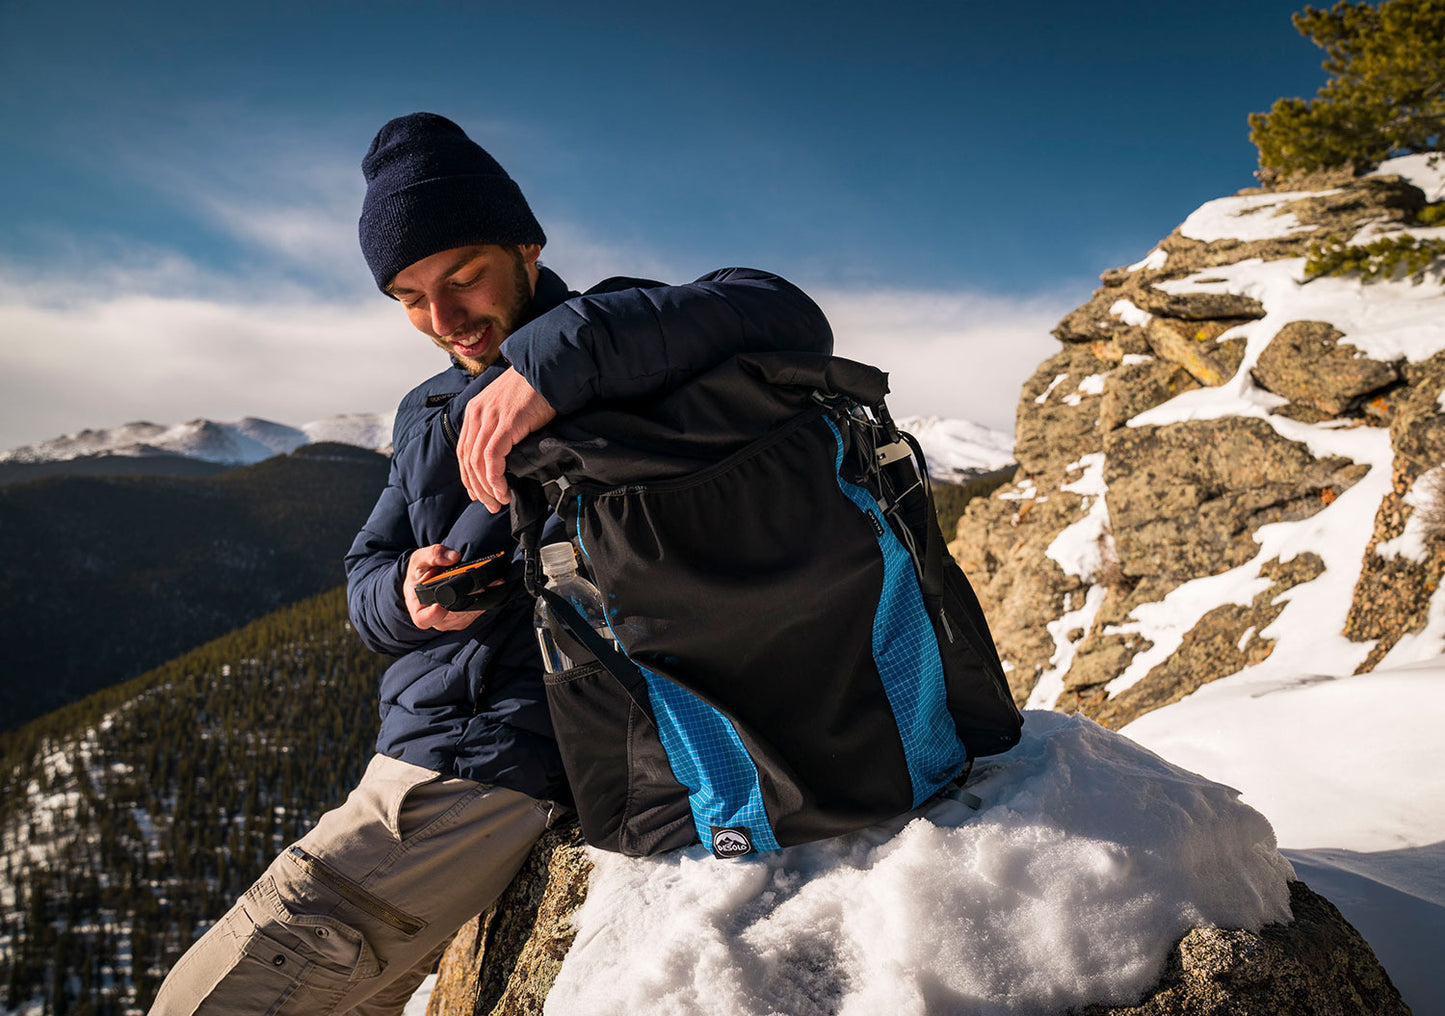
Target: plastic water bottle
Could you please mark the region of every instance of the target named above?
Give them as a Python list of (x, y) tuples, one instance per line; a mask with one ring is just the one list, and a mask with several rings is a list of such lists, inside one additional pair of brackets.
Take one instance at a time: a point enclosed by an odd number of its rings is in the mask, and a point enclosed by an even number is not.
[[(543, 569), (547, 579), (546, 586), (567, 600), (600, 637), (609, 642), (613, 641), (604, 613), (601, 594), (595, 585), (578, 574), (574, 549), (570, 541), (542, 546), (540, 553)], [(580, 661), (574, 661), (563, 652), (557, 634), (566, 630), (547, 602), (539, 596), (534, 613), (534, 625), (545, 669), (549, 673), (556, 673), (573, 668)], [(578, 641), (568, 635), (567, 642)]]

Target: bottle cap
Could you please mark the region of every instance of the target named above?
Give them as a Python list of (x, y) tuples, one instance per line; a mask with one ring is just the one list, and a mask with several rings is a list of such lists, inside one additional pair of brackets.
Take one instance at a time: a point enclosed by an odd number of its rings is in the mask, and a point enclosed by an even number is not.
[(558, 542), (541, 547), (540, 553), (542, 565), (545, 573), (549, 578), (577, 570), (574, 547), (570, 542)]

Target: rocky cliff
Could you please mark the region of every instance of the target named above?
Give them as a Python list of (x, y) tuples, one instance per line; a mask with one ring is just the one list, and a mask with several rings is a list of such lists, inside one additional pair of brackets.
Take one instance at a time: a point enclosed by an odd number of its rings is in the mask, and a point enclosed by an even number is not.
[(1341, 676), (1440, 652), (1438, 587), (1445, 558), (1424, 517), (1445, 451), (1445, 295), (1438, 270), (1406, 278), (1311, 277), (1305, 270), (1312, 243), (1440, 236), (1445, 230), (1427, 225), (1445, 190), (1445, 168), (1415, 155), (1384, 164), (1376, 174), (1309, 191), (1248, 191), (1204, 205), (1137, 264), (1104, 272), (1100, 289), (1054, 329), (1062, 347), (1025, 384), (1018, 404), (1014, 482), (969, 506), (950, 548), (981, 596), (1019, 703), (1083, 712), (1112, 727), (1184, 696), (1202, 684), (1250, 668)]

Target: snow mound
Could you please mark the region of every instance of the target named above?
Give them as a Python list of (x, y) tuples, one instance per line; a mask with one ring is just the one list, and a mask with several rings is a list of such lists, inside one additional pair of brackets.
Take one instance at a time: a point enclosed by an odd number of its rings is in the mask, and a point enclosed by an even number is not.
[(1445, 157), (1436, 152), (1407, 155), (1388, 160), (1366, 175), (1373, 176), (1398, 175), (1419, 188), (1424, 192), (1427, 201), (1432, 202), (1445, 198)]
[(1013, 439), (1010, 435), (967, 420), (914, 416), (897, 419), (897, 426), (915, 437), (923, 451), (931, 478), (944, 482), (957, 482), (975, 475), (999, 470), (1014, 464)]
[(1333, 191), (1295, 191), (1231, 196), (1206, 202), (1187, 217), (1178, 230), (1183, 237), (1208, 242), (1230, 239), (1253, 241), (1280, 238), (1315, 230), (1316, 226), (1303, 224), (1291, 213), (1282, 213), (1281, 206), (1296, 200), (1337, 192)]
[(1445, 753), (1441, 748), (1440, 718), (1445, 715), (1445, 657), (1341, 678), (1324, 674), (1268, 675), (1260, 668), (1206, 685), (1183, 700), (1140, 717), (1124, 728), (1127, 735), (1178, 763), (1240, 788), (1245, 802), (1268, 815), (1282, 849), (1311, 887), (1327, 896), (1366, 938), (1412, 1009), (1418, 1013), (1445, 1013), (1445, 982), (1439, 974), (1439, 943), (1445, 936)]
[(947, 796), (895, 821), (853, 835), (735, 861), (717, 861), (700, 846), (654, 859), (631, 859), (594, 850), (589, 895), (575, 918), (579, 933), (545, 1006), (549, 1016), (726, 1012), (734, 1016), (965, 1012), (981, 1015), (1048, 1012), (1093, 1002), (1131, 1003), (1158, 980), (1172, 945), (1192, 926), (1210, 925), (1254, 929), (1290, 918), (1287, 883), (1292, 874), (1264, 817), (1238, 800), (1238, 792), (1171, 765), (1127, 739), (1080, 717), (1029, 711), (1020, 746), (981, 763), (969, 789), (985, 801), (981, 812)]

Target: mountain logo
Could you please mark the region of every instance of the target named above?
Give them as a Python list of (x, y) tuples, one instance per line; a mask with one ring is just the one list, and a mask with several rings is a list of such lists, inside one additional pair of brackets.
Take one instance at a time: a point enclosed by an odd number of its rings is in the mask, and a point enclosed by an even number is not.
[(712, 851), (717, 858), (727, 858), (738, 857), (753, 852), (754, 848), (752, 844), (748, 827), (722, 827), (712, 826)]

